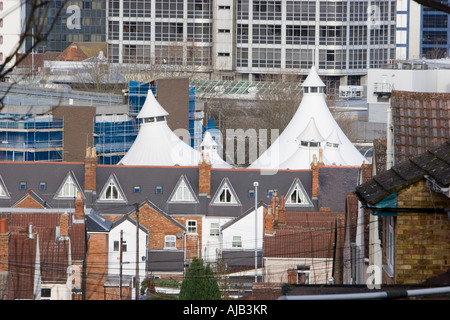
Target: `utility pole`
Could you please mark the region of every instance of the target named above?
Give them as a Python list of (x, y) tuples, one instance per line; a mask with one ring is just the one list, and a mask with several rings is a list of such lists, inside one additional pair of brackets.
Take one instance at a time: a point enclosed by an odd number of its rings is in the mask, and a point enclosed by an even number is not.
[(123, 255), (123, 230), (121, 230), (120, 235), (120, 246), (119, 253), (120, 251), (119, 265), (120, 263), (119, 272), (119, 300), (122, 300), (122, 273)]
[(258, 182), (254, 182), (255, 192), (255, 283), (257, 283), (257, 242), (258, 244), (257, 239), (257, 189), (259, 184)]
[(136, 210), (136, 266), (135, 285), (135, 299), (138, 300), (139, 298), (139, 289), (140, 285), (139, 280), (139, 206), (136, 202), (135, 206)]

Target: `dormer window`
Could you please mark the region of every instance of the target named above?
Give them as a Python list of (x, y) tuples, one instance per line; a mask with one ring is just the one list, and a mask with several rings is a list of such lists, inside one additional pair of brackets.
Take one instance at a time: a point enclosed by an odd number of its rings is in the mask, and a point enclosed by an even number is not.
[(102, 201), (126, 201), (126, 199), (122, 190), (120, 187), (115, 175), (112, 174), (100, 194), (99, 200)]
[(301, 141), (301, 142), (301, 146), (310, 147), (320, 147), (320, 142), (303, 141)]
[(240, 203), (228, 179), (229, 178), (224, 178), (214, 197), (213, 196), (212, 204), (217, 205), (225, 204), (226, 205), (240, 205)]
[(328, 142), (327, 141), (326, 146), (332, 148), (336, 148), (336, 150), (339, 146), (339, 144)]
[(286, 202), (285, 202), (287, 206), (302, 206), (311, 207), (312, 203), (307, 194), (299, 178), (296, 178), (290, 188), (285, 198), (286, 198)]
[(156, 116), (158, 117), (154, 117), (142, 118), (141, 120), (141, 124), (149, 123), (158, 122), (166, 121), (166, 116)]
[(324, 93), (324, 88), (322, 87), (303, 87), (303, 92), (306, 93)]

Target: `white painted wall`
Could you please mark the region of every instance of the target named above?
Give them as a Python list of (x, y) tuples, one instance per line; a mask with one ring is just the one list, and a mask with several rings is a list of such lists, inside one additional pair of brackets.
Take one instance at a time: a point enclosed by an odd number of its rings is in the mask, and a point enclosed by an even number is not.
[(296, 269), (298, 265), (305, 265), (310, 266), (310, 284), (326, 284), (331, 276), (332, 274), (332, 259), (292, 258), (264, 258), (264, 282), (283, 283), (288, 283), (288, 269)]
[[(0, 46), (0, 51), (2, 54), (3, 58), (0, 62), (0, 64), (3, 64), (7, 56), (9, 56), (17, 48), (22, 30), (22, 25), (24, 18), (25, 13), (24, 6), (22, 6), (23, 0), (3, 0), (3, 10), (0, 11), (0, 19), (3, 19), (3, 27), (0, 28), (0, 35), (3, 36), (3, 42)], [(14, 58), (11, 62), (12, 63), (16, 62)]]
[(386, 111), (390, 103), (389, 101), (383, 102), (377, 102), (377, 96), (374, 93), (376, 83), (390, 84), (394, 90), (413, 92), (425, 92), (430, 93), (434, 92), (441, 93), (450, 93), (450, 69), (439, 69), (417, 70), (412, 69), (408, 70), (402, 69), (368, 69), (367, 94), (367, 101), (369, 108), (369, 122), (378, 122), (387, 123), (387, 115)]
[[(216, 70), (231, 71), (234, 69), (234, 59), (235, 61), (234, 52), (235, 52), (234, 39), (236, 31), (235, 14), (236, 6), (229, 1), (219, 0), (213, 2), (214, 7), (213, 12), (213, 28), (212, 32), (213, 36), (213, 59)], [(219, 56), (219, 53), (229, 53), (229, 56)], [(220, 32), (220, 30), (229, 30), (229, 32)], [(224, 9), (223, 6), (229, 6), (229, 9)]]
[[(223, 250), (250, 250), (255, 248), (255, 212), (253, 211), (246, 216), (236, 222), (222, 231), (223, 246)], [(262, 249), (263, 237), (263, 207), (259, 207), (257, 211), (257, 238), (257, 249)], [(233, 240), (233, 236), (241, 236), (242, 242), (242, 248), (233, 248), (232, 245)]]
[[(221, 244), (220, 227), (232, 219), (228, 218), (218, 217), (204, 217), (202, 224), (202, 256), (203, 260), (207, 263), (215, 263), (218, 258), (218, 254), (221, 250)], [(219, 236), (211, 235), (211, 225), (218, 222), (219, 226)]]
[[(136, 272), (136, 226), (128, 220), (125, 220), (119, 225), (111, 229), (109, 238), (108, 267), (108, 274), (120, 276), (120, 250), (114, 252), (114, 241), (120, 241), (120, 233), (123, 229), (123, 241), (126, 242), (127, 248), (126, 252), (123, 252), (123, 256), (122, 275), (135, 276)], [(145, 275), (147, 251), (148, 247), (147, 243), (148, 239), (147, 233), (140, 229), (139, 230), (139, 271), (140, 283), (144, 279)], [(133, 291), (133, 300), (134, 298), (134, 289)], [(143, 261), (142, 257), (146, 257)]]

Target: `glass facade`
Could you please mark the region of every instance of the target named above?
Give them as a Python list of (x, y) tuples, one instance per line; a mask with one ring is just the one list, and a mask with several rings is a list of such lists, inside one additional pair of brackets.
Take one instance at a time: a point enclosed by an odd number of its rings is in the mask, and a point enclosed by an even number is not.
[[(430, 59), (438, 59), (446, 57), (450, 54), (450, 44), (449, 21), (450, 15), (427, 7), (422, 7), (422, 14), (421, 37), (421, 56)], [(448, 4), (448, 1), (439, 1), (447, 4)]]
[[(311, 65), (316, 64), (325, 75), (343, 76), (359, 74), (364, 75), (367, 67), (379, 67), (395, 57), (395, 32), (396, 0), (378, 1), (258, 0), (237, 0), (229, 6), (220, 5), (211, 0), (153, 0), (133, 2), (126, 0), (110, 0), (107, 20), (110, 61), (121, 63), (141, 63), (162, 64), (164, 60), (173, 67), (178, 66), (202, 66), (210, 69), (218, 66), (213, 62), (223, 57), (233, 57), (233, 72), (243, 75), (243, 80), (254, 80), (265, 74), (279, 74), (285, 72), (306, 74)], [(225, 33), (234, 32), (228, 43), (215, 44), (216, 38)], [(224, 28), (220, 20), (233, 19), (233, 29)], [(142, 31), (131, 35), (131, 26)]]
[[(72, 42), (106, 42), (106, 2), (102, 0), (74, 1), (68, 1), (65, 3), (61, 0), (49, 1), (49, 8), (47, 16), (40, 21), (47, 29), (55, 22), (53, 29), (47, 36), (47, 41), (39, 45), (35, 52), (43, 52), (48, 51), (63, 52)], [(27, 47), (32, 46), (32, 40), (27, 38)], [(27, 6), (27, 15), (30, 15), (30, 10)], [(61, 15), (57, 16), (59, 11)], [(64, 6), (60, 12), (60, 8)]]

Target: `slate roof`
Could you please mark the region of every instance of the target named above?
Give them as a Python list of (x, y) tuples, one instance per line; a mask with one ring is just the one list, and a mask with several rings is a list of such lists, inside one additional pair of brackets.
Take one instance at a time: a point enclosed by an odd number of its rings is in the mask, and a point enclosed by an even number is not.
[(10, 262), (9, 266), (12, 279), (12, 284), (8, 291), (8, 299), (34, 299), (33, 285), (34, 283), (34, 271), (36, 260), (37, 239), (28, 239), (26, 234), (11, 233), (9, 257)]
[(184, 251), (180, 250), (149, 250), (148, 253), (147, 267), (147, 271), (154, 272), (162, 271), (167, 272), (184, 272)]
[[(222, 250), (222, 258), (224, 262), (231, 272), (241, 270), (245, 270), (249, 269), (254, 268), (255, 264), (255, 250), (233, 250)], [(262, 265), (263, 250), (257, 250), (257, 267)]]
[[(20, 199), (28, 194), (29, 190), (33, 190), (45, 203), (47, 208), (73, 208), (74, 199), (54, 199), (54, 196), (63, 182), (69, 171), (73, 172), (80, 186), (84, 186), (84, 164), (80, 163), (62, 162), (58, 163), (46, 162), (2, 162), (0, 165), (0, 175), (2, 178), (10, 196), (9, 198), (0, 198), (0, 207), (11, 207), (19, 201)], [(22, 190), (19, 187), (20, 182), (26, 182), (26, 189)], [(46, 188), (42, 190), (39, 187), (41, 182), (46, 182)]]
[[(97, 171), (97, 196), (99, 195), (104, 185), (112, 173), (115, 175), (129, 203), (120, 203), (103, 202), (92, 199), (92, 207), (100, 213), (117, 214), (123, 214), (132, 211), (135, 203), (142, 203), (146, 198), (153, 207), (169, 215), (197, 215), (237, 217), (254, 207), (254, 198), (249, 196), (249, 191), (254, 189), (253, 182), (258, 181), (258, 199), (262, 200), (267, 203), (270, 201), (269, 190), (277, 189), (279, 195), (285, 195), (296, 177), (300, 179), (310, 198), (312, 198), (311, 171), (307, 170), (290, 171), (280, 170), (276, 175), (261, 175), (259, 170), (239, 169), (211, 169), (211, 192), (210, 196), (199, 195), (198, 186), (199, 181), (198, 174), (198, 167), (120, 166), (98, 166)], [(170, 195), (176, 186), (181, 175), (185, 175), (199, 201), (198, 203), (174, 203), (168, 201)], [(236, 206), (220, 205), (211, 204), (214, 195), (225, 177), (227, 178), (239, 198), (240, 205)], [(134, 193), (134, 186), (140, 186), (140, 193)], [(156, 193), (156, 186), (162, 187), (162, 193)]]
[(450, 183), (450, 140), (448, 140), (437, 147), (432, 148), (425, 152), (417, 156), (411, 158), (395, 166), (388, 170), (374, 176), (371, 180), (356, 187), (355, 192), (359, 199), (365, 204), (373, 205), (390, 195), (395, 193), (404, 188), (424, 178), (425, 174), (430, 177), (442, 187), (449, 187)]
[[(132, 212), (137, 204), (141, 204), (146, 200), (157, 210), (170, 216), (177, 215), (201, 215), (237, 218), (254, 207), (254, 198), (249, 195), (249, 191), (254, 189), (253, 183), (258, 181), (258, 202), (270, 203), (270, 191), (277, 190), (279, 196), (286, 195), (296, 177), (300, 180), (308, 196), (312, 201), (314, 206), (300, 209), (294, 207), (287, 210), (318, 211), (318, 205), (328, 207), (333, 211), (345, 211), (345, 193), (355, 187), (357, 182), (358, 167), (324, 167), (319, 169), (319, 200), (312, 198), (312, 170), (280, 170), (275, 174), (263, 174), (257, 169), (211, 169), (211, 191), (209, 196), (199, 195), (199, 169), (196, 165), (191, 167), (171, 166), (166, 167), (156, 166), (139, 166), (99, 165), (97, 169), (96, 192), (83, 191), (87, 213), (92, 209), (98, 214), (121, 215)], [(84, 163), (60, 162), (56, 163), (38, 162), (1, 162), (0, 167), (0, 175), (10, 196), (0, 198), (0, 208), (10, 208), (31, 190), (39, 197), (41, 203), (49, 209), (66, 208), (74, 208), (74, 198), (58, 199), (54, 197), (70, 172), (83, 190), (84, 188)], [(187, 179), (199, 201), (194, 203), (175, 203), (168, 201), (182, 174)], [(229, 181), (239, 200), (239, 205), (213, 205), (213, 197), (225, 178)], [(99, 201), (101, 193), (112, 175), (116, 180), (127, 201)], [(111, 228), (97, 219), (95, 213), (88, 222), (88, 228)], [(22, 190), (18, 187), (21, 181), (27, 182), (27, 190)], [(41, 190), (39, 186), (41, 182), (46, 182), (46, 188)], [(155, 192), (157, 187), (162, 187), (162, 193)], [(135, 186), (140, 186), (140, 192), (135, 192)]]
[(330, 211), (345, 211), (345, 207), (346, 193), (354, 190), (355, 186), (358, 184), (358, 179), (360, 168), (356, 167), (319, 167), (319, 185), (318, 198), (321, 207), (326, 207), (330, 208)]

